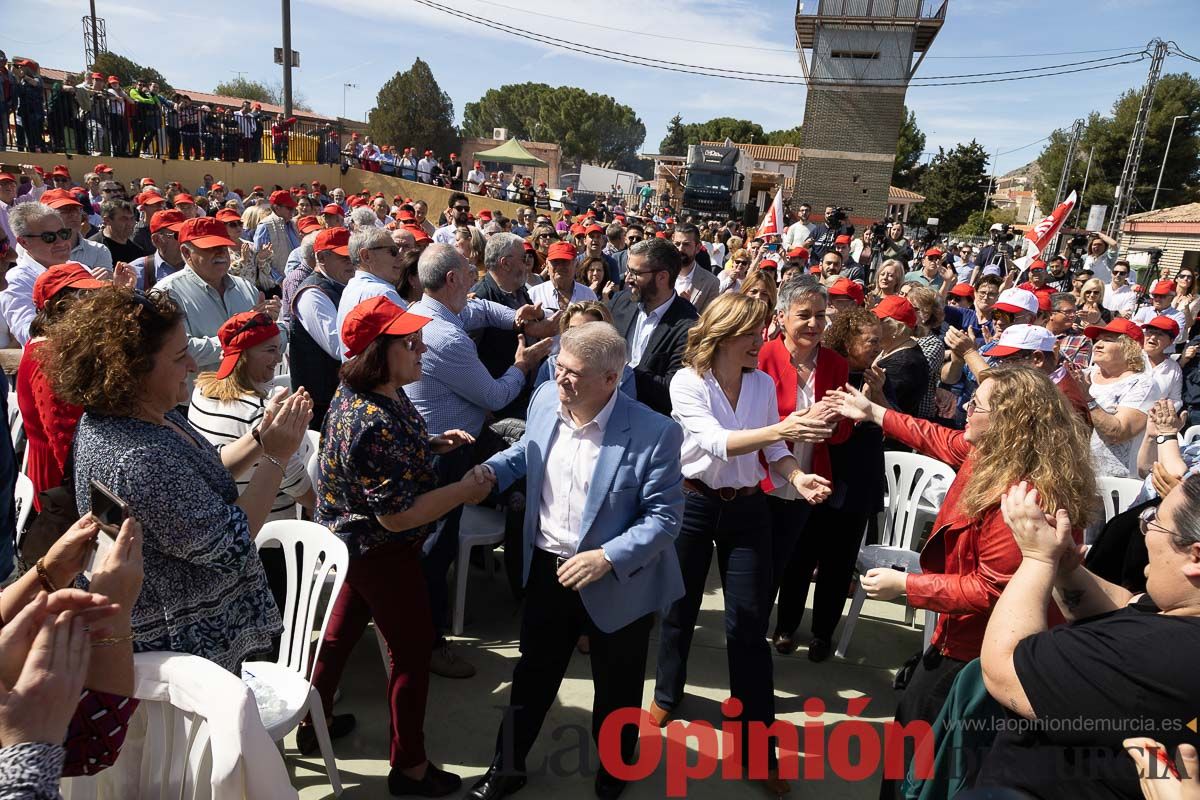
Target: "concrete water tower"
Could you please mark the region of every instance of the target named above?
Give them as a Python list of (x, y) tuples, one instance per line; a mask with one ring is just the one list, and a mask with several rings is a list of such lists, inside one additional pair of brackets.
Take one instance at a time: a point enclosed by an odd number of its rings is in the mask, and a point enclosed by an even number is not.
[(897, 139), (903, 120), (905, 91), (944, 22), (948, 0), (811, 0), (797, 3), (795, 18), (797, 46), (808, 89), (803, 125), (803, 138), (792, 203), (810, 202), (817, 220), (827, 205), (852, 207), (851, 217), (861, 220), (879, 220), (886, 214)]

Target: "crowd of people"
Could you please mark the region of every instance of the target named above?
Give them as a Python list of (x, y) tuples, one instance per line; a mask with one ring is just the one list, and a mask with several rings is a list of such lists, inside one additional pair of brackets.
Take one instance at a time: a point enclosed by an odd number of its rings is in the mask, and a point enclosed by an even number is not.
[[(468, 191), (449, 191), (445, 206), (334, 187), (158, 187), (98, 164), (77, 183), (66, 167), (0, 175), (0, 313), (10, 345), (22, 348), (15, 389), (28, 446), (23, 468), (7, 437), (0, 437), (0, 562), (25, 570), (0, 596), (0, 773), (52, 798), (59, 776), (95, 773), (115, 760), (132, 713), (132, 654), (164, 650), (201, 656), (236, 674), (279, 636), (287, 567), (254, 539), (267, 520), (309, 517), (346, 543), (351, 559), (312, 673), (331, 738), (346, 737), (358, 720), (336, 709), (338, 688), (353, 648), (372, 620), (387, 646), (391, 794), (443, 797), (463, 784), (425, 749), (430, 676), (471, 679), (471, 654), (448, 643), (447, 575), (457, 556), (463, 504), (490, 504), (505, 512), (505, 573), (522, 610), (521, 646), (491, 765), (465, 796), (498, 800), (526, 785), (527, 759), (576, 649), (589, 655), (595, 692), (592, 735), (617, 708), (644, 708), (649, 730), (689, 717), (688, 660), (712, 561), (720, 571), (732, 720), (747, 743), (776, 722), (773, 650), (826, 662), (850, 586), (939, 615), (929, 646), (900, 668), (897, 722), (905, 726), (986, 715), (997, 721), (963, 788), (1009, 788), (1024, 797), (1137, 797), (1140, 760), (1122, 755), (1124, 739), (1138, 734), (1195, 764), (1186, 729), (1165, 724), (1191, 706), (1187, 665), (1200, 646), (1200, 447), (1177, 439), (1200, 411), (1194, 271), (1131, 289), (1128, 264), (1098, 235), (1088, 255), (1015, 261), (999, 242), (980, 249), (907, 239), (903, 224), (858, 239), (833, 208), (816, 224), (801, 204), (782, 236), (760, 237), (734, 222), (691, 220), (597, 203), (577, 211), (524, 204), (514, 220)], [(854, 577), (859, 545), (877, 537), (888, 451), (923, 452), (954, 469), (914, 571), (874, 568)], [(97, 484), (122, 500), (130, 514), (101, 565), (85, 563), (99, 528), (90, 504)], [(792, 780), (772, 737), (739, 753), (746, 776), (779, 797)], [(1096, 500), (1098, 477), (1139, 478), (1145, 486), (1134, 507), (1105, 525)], [(13, 485), (20, 468), (35, 486), (38, 530), (13, 554)], [(1064, 720), (1080, 714), (1113, 723), (1086, 728), (1002, 725), (1003, 720)], [(617, 798), (627, 786), (604, 763), (594, 778), (597, 797)], [(883, 781), (881, 797), (915, 796), (911, 779)], [(313, 719), (296, 733), (301, 754), (319, 749)], [(634, 761), (640, 729), (624, 727), (620, 757)], [(641, 692), (657, 630), (653, 698)], [(815, 591), (808, 637), (800, 633), (810, 586)]]

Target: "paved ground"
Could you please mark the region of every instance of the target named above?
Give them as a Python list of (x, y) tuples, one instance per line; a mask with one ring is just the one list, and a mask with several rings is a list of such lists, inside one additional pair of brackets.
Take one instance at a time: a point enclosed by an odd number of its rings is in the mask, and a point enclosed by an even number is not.
[[(465, 637), (455, 642), (460, 652), (477, 666), (478, 674), (469, 680), (432, 679), (425, 730), (430, 758), (464, 777), (464, 793), (489, 764), (517, 653), (518, 611), (499, 573), (492, 578), (473, 568), (469, 588)], [(904, 627), (902, 606), (868, 601), (845, 662), (834, 657), (819, 665), (807, 661), (803, 647), (791, 656), (775, 656), (775, 691), (778, 717), (798, 725), (815, 720), (802, 712), (805, 699), (822, 698), (828, 710), (819, 720), (828, 724), (846, 719), (847, 700), (866, 695), (872, 701), (859, 716), (877, 725), (891, 718), (894, 708), (893, 671), (921, 647), (921, 630)], [(353, 712), (359, 720), (356, 732), (334, 743), (346, 799), (387, 798), (388, 749), (384, 667), (373, 635), (369, 631), (357, 648), (346, 673), (338, 713)], [(547, 763), (567, 778), (550, 774), (532, 781), (519, 795), (523, 799), (593, 797), (591, 780), (597, 758), (589, 737), (592, 694), (588, 658), (577, 653), (529, 762)], [(688, 697), (680, 716), (721, 724), (720, 704), (728, 695), (720, 587), (715, 568), (710, 576), (690, 659)], [(334, 797), (320, 759), (299, 758), (291, 736), (285, 742), (286, 763), (303, 800)], [(875, 798), (878, 791), (878, 777), (852, 782), (834, 776), (828, 768), (822, 782), (793, 782), (792, 797)], [(762, 798), (768, 795), (753, 783), (710, 779), (689, 784), (688, 798)], [(662, 764), (652, 776), (627, 790), (623, 797), (634, 799), (666, 797), (666, 769)], [(647, 704), (652, 694), (656, 636), (651, 643), (645, 694)], [(583, 737), (591, 763), (586, 775), (580, 774), (577, 742)]]

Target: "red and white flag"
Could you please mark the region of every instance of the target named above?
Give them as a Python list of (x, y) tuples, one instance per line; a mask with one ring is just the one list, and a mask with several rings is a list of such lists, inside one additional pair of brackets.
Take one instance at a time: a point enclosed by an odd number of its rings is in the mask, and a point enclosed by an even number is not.
[(1023, 235), (1029, 242), (1032, 253), (1027, 251), (1026, 256), (1040, 254), (1043, 250), (1058, 233), (1068, 215), (1074, 207), (1077, 201), (1076, 192), (1072, 191), (1068, 198), (1049, 215), (1045, 217)]
[(754, 239), (760, 239), (769, 236), (781, 236), (784, 231), (784, 223), (782, 189), (779, 189), (772, 203), (768, 208), (756, 231)]

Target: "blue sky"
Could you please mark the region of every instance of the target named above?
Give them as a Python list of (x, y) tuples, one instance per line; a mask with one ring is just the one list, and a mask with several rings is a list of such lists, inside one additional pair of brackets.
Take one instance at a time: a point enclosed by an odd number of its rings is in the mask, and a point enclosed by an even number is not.
[[(344, 82), (359, 84), (347, 94), (347, 115), (361, 119), (384, 81), (419, 57), (427, 61), (461, 117), (463, 106), (494, 86), (531, 80), (576, 86), (609, 95), (634, 108), (648, 128), (644, 151), (655, 152), (671, 116), (679, 111), (687, 122), (728, 115), (755, 120), (768, 130), (791, 127), (803, 121), (804, 88), (751, 83), (639, 68), (533, 43), (440, 13), (408, 0), (292, 0), (293, 48), (301, 52), (302, 68), (294, 73), (294, 86), (316, 110), (332, 115), (342, 114)], [(794, 43), (794, 0), (658, 0), (652, 3), (553, 3), (542, 0), (445, 0), (462, 13), (493, 17), (530, 32), (587, 44), (592, 52), (624, 52), (671, 61), (767, 73), (800, 74)], [(1184, 51), (1200, 55), (1200, 4), (1189, 0), (951, 0), (946, 22), (918, 74), (928, 76), (1009, 70), (1108, 56), (1108, 52), (1052, 57), (1046, 53), (1140, 47), (1155, 36), (1176, 41)], [(206, 91), (240, 71), (253, 80), (278, 80), (281, 72), (272, 63), (272, 48), (280, 44), (279, 3), (274, 0), (154, 0), (95, 1), (107, 23), (109, 48), (160, 70), (177, 86)], [(1017, 150), (998, 157), (1000, 172), (1036, 157), (1040, 144), (1018, 150), (1093, 110), (1107, 111), (1121, 91), (1144, 83), (1148, 61), (1063, 77), (966, 86), (909, 88), (908, 100), (932, 150), (975, 138), (990, 151)], [(78, 69), (84, 59), (80, 17), (87, 13), (87, 0), (44, 0), (6, 4), (0, 46), (9, 56), (28, 55), (53, 68)], [(1166, 71), (1179, 72), (1198, 65), (1176, 58), (1167, 60)]]

